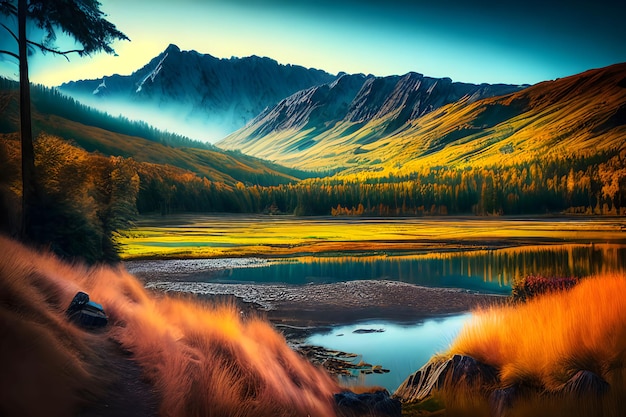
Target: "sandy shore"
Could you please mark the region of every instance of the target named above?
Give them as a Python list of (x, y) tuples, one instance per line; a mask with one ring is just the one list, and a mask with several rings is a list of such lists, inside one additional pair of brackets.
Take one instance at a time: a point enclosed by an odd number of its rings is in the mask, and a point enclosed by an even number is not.
[[(364, 280), (333, 283), (300, 285), (205, 282), (207, 276), (200, 271), (232, 267), (231, 263), (222, 260), (214, 265), (207, 265), (202, 259), (185, 263), (166, 261), (140, 261), (126, 263), (127, 269), (143, 281), (147, 287), (158, 292), (192, 294), (204, 299), (233, 297), (243, 310), (250, 309), (259, 312), (279, 327), (316, 327), (349, 323), (372, 319), (380, 319), (398, 322), (414, 322), (430, 317), (465, 312), (481, 306), (502, 302), (504, 297), (496, 295), (481, 294), (461, 289), (433, 288), (386, 280)], [(264, 264), (264, 260), (239, 260), (234, 267), (251, 267)]]

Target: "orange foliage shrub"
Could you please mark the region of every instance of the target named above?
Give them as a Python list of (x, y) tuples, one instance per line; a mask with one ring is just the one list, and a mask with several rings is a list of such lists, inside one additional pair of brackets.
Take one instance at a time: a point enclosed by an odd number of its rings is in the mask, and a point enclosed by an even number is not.
[(551, 292), (568, 290), (575, 286), (579, 280), (575, 277), (545, 277), (536, 275), (532, 275), (516, 281), (513, 286), (511, 297), (514, 302), (523, 302), (540, 295)]

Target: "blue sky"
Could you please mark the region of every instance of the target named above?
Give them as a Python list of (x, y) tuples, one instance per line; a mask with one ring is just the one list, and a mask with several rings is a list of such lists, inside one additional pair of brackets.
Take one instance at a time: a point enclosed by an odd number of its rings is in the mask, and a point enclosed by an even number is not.
[[(103, 10), (114, 24), (131, 38), (132, 42), (118, 42), (114, 46), (119, 56), (99, 54), (91, 58), (72, 57), (69, 63), (61, 57), (35, 55), (31, 62), (31, 80), (52, 86), (71, 80), (100, 77), (116, 73), (128, 74), (141, 67), (173, 42), (183, 50), (194, 50), (220, 57), (259, 55), (273, 58), (280, 62), (319, 68), (332, 73), (343, 72), (382, 75), (403, 74), (411, 70), (435, 77), (451, 77), (454, 81), (529, 84), (574, 74), (589, 69), (626, 61), (626, 27), (623, 23), (624, 2), (601, 0), (595, 2), (534, 0), (519, 2), (485, 0), (470, 2), (460, 0), (422, 1), (393, 0), (381, 1), (323, 0), (177, 0), (101, 0)], [(16, 78), (17, 66), (6, 60), (0, 63), (0, 73)], [(71, 42), (60, 40), (61, 46), (74, 47)]]

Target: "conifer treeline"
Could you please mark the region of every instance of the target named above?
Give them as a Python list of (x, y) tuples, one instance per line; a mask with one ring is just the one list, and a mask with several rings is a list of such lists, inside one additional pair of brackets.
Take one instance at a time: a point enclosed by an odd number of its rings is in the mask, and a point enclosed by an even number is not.
[[(88, 262), (111, 261), (118, 259), (118, 254), (115, 237), (119, 231), (129, 228), (137, 213), (136, 205), (140, 182), (134, 161), (120, 157), (109, 157), (84, 151), (58, 138), (43, 134), (34, 143), (35, 153), (36, 199), (33, 203), (34, 210), (32, 227), (34, 243), (46, 246), (59, 255), (70, 259), (79, 258)], [(0, 210), (3, 214), (3, 221), (0, 225), (0, 230), (9, 235), (16, 235), (19, 227), (21, 183), (19, 135), (3, 135), (0, 141), (0, 165), (4, 169), (0, 179)]]
[[(215, 149), (212, 145), (202, 142), (174, 133), (160, 130), (142, 121), (134, 121), (122, 116), (112, 116), (85, 105), (61, 93), (55, 88), (50, 88), (36, 84), (32, 84), (31, 89), (32, 102), (40, 113), (59, 116), (79, 123), (126, 135), (139, 137), (169, 146), (180, 147), (189, 147), (203, 149)], [(19, 83), (0, 77), (0, 91), (17, 91)], [(16, 129), (7, 127), (4, 133), (10, 133)], [(61, 137), (63, 132), (57, 132)]]
[(527, 162), (510, 166), (457, 169), (439, 167), (402, 177), (392, 176), (381, 178), (353, 178), (343, 179), (336, 177), (306, 180), (296, 183), (267, 187), (240, 183), (233, 187), (208, 181), (190, 174), (167, 173), (161, 169), (140, 172), (141, 185), (138, 197), (138, 208), (140, 213), (160, 211), (164, 213), (191, 211), (256, 213), (260, 212), (291, 213), (298, 215), (373, 215), (377, 216), (470, 214), (483, 215), (513, 215), (563, 212), (583, 214), (626, 214), (626, 151), (615, 150), (588, 156), (574, 156), (546, 161)]
[[(40, 242), (48, 245), (59, 254), (68, 258), (79, 257), (90, 261), (115, 260), (117, 256), (115, 238), (118, 232), (128, 228), (138, 213), (214, 212), (313, 215), (413, 216), (434, 215), (511, 215), (557, 213), (626, 215), (626, 150), (597, 153), (592, 156), (571, 156), (566, 158), (522, 163), (510, 166), (458, 169), (438, 167), (400, 177), (391, 175), (383, 178), (333, 177), (311, 179), (275, 186), (253, 184), (216, 182), (179, 168), (136, 161), (131, 158), (110, 157), (88, 152), (51, 135), (41, 135), (35, 143), (39, 198), (37, 220), (40, 225), (37, 234)], [(0, 227), (7, 234), (15, 233), (19, 217), (20, 170), (18, 134), (3, 135), (0, 148), (0, 209), (4, 214)]]

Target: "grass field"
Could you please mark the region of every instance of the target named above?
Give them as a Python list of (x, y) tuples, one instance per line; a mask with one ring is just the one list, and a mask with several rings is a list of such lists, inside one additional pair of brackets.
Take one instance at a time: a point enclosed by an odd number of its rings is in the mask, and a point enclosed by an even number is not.
[[(520, 305), (499, 306), (476, 311), (451, 346), (448, 355), (460, 354), (469, 356), (496, 369), (498, 376), (498, 389), (513, 387), (517, 395), (509, 399), (507, 416), (622, 416), (626, 402), (626, 301), (623, 296), (626, 289), (626, 274), (608, 274), (586, 278), (570, 291), (545, 295)], [(479, 404), (481, 400), (473, 391), (471, 396)], [(461, 405), (461, 410), (467, 410), (466, 405)]]
[(284, 256), (323, 253), (406, 251), (438, 251), (564, 243), (626, 243), (626, 218), (493, 218), (459, 217), (429, 218), (351, 218), (244, 215), (177, 215), (142, 217), (133, 229), (124, 232), (118, 240), (122, 247), (122, 259), (235, 257), (240, 256)]

